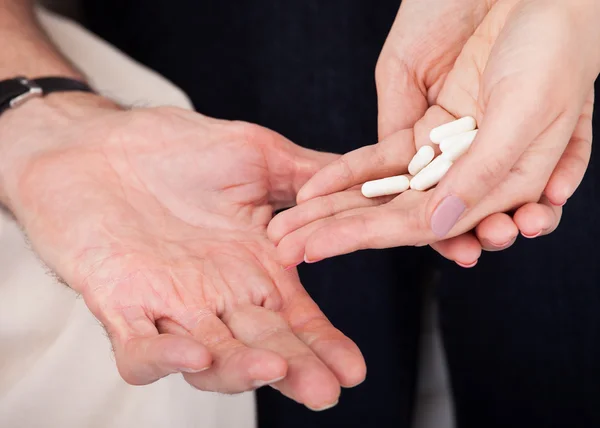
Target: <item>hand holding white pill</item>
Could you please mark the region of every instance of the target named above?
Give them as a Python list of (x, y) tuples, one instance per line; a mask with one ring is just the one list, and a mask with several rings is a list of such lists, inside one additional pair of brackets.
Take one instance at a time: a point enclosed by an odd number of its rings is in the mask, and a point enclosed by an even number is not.
[[(382, 139), (397, 131), (413, 126), (423, 115), (428, 106), (435, 103), (444, 82), (465, 44), (496, 2), (484, 2), (477, 0), (404, 0), (377, 63), (376, 76), (379, 117), (379, 135)], [(489, 249), (507, 248), (505, 245), (490, 247), (490, 239), (509, 237), (520, 230), (525, 234), (529, 230), (526, 225), (539, 222), (546, 224), (554, 217), (554, 208), (547, 199), (542, 199), (537, 206), (526, 205), (516, 211), (514, 222), (506, 213), (493, 214), (484, 220), (485, 227), (478, 227), (474, 236), (468, 233), (432, 246), (445, 257), (463, 264), (465, 260), (473, 260), (478, 248)], [(577, 148), (572, 148), (565, 153), (561, 165), (548, 183), (549, 190), (561, 188), (576, 189), (579, 178), (585, 170), (585, 166), (580, 167), (580, 172), (565, 173), (571, 164), (572, 154), (577, 152)], [(431, 131), (417, 125), (414, 132), (418, 136)], [(473, 93), (460, 94), (462, 102), (475, 98)], [(432, 144), (423, 138), (417, 138), (417, 144)], [(533, 217), (543, 213), (549, 217), (544, 220)], [(478, 78), (479, 71), (474, 69), (468, 72)], [(505, 243), (512, 240), (506, 239), (495, 242)], [(488, 231), (493, 231), (492, 236), (487, 236)]]
[[(572, 40), (562, 7), (548, 9), (546, 1), (499, 0), (477, 31), (486, 33), (486, 38), (478, 35), (469, 41), (446, 79), (436, 101), (444, 108), (432, 107), (414, 129), (418, 146), (427, 143), (417, 135), (429, 133), (433, 127), (463, 116), (475, 116), (480, 125), (480, 130), (470, 150), (450, 170), (437, 189), (426, 193), (406, 192), (391, 201), (375, 207), (361, 203), (348, 194), (343, 198), (343, 190), (373, 177), (378, 168), (388, 169), (390, 175), (402, 173), (402, 164), (385, 155), (388, 146), (385, 139), (380, 145), (364, 148), (345, 156), (316, 175), (300, 192), (299, 199), (315, 207), (320, 198), (335, 198), (335, 205), (321, 201), (321, 205), (337, 207), (335, 211), (314, 215), (307, 224), (300, 221), (294, 210), (308, 218), (302, 204), (274, 221), (271, 236), (276, 238), (282, 257), (297, 258), (302, 251), (308, 260), (312, 261), (361, 249), (432, 243), (444, 236), (456, 236), (485, 221), (487, 215), (523, 206), (523, 214), (539, 210), (529, 203), (540, 201), (545, 220), (534, 234), (552, 231), (560, 217), (560, 207), (549, 204), (561, 205), (576, 189), (587, 165), (591, 139), (590, 118), (592, 106), (591, 97), (586, 98), (597, 74), (598, 55), (590, 53), (590, 35), (575, 31), (582, 38), (588, 37), (587, 42)], [(587, 59), (588, 67), (577, 67), (573, 60), (560, 69), (549, 65), (563, 62), (574, 53)], [(514, 219), (525, 236), (528, 222), (516, 214)], [(583, 15), (578, 15), (582, 27), (591, 27)], [(462, 188), (459, 199), (454, 193), (457, 182)], [(493, 51), (497, 39), (506, 46)], [(552, 24), (564, 24), (558, 33)], [(404, 144), (411, 144), (405, 130)], [(486, 74), (479, 76), (476, 71), (486, 69)], [(595, 25), (589, 34), (595, 35)], [(356, 182), (342, 177), (352, 177)]]
[[(491, 36), (491, 45), (487, 46), (476, 38), (469, 41), (464, 49), (471, 54), (460, 56), (447, 79), (452, 80), (466, 61), (473, 61), (484, 72), (477, 86), (477, 116), (480, 127), (472, 147), (445, 176), (428, 203), (431, 230), (439, 237), (447, 236), (460, 219), (474, 218), (472, 213), (494, 205), (494, 198), (499, 199), (513, 190), (513, 201), (536, 202), (542, 193), (555, 205), (563, 205), (574, 191), (583, 176), (575, 171), (575, 185), (566, 188), (553, 178), (561, 170), (561, 163), (567, 167), (574, 161), (588, 165), (591, 146), (591, 112), (593, 108), (593, 84), (600, 71), (600, 54), (597, 48), (588, 48), (600, 42), (600, 30), (591, 16), (598, 16), (600, 6), (598, 2), (571, 2), (559, 3), (543, 0), (520, 1), (507, 0), (497, 2), (476, 33)], [(452, 101), (458, 92), (450, 85), (443, 87), (437, 101), (452, 111), (457, 111)]]

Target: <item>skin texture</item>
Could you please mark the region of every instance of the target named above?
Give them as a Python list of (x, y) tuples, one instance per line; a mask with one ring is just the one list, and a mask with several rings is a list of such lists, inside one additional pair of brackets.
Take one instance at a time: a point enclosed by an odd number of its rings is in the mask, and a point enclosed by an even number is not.
[[(435, 104), (444, 83), (464, 45), (497, 1), (465, 0), (442, 1), (438, 0), (405, 0), (382, 51), (376, 72), (379, 106), (379, 123), (380, 137), (384, 138), (399, 130), (412, 126), (424, 113), (429, 105)], [(495, 251), (506, 249), (515, 242), (519, 233), (525, 237), (537, 237), (552, 232), (558, 225), (563, 210), (559, 209), (566, 201), (565, 195), (573, 194), (588, 164), (576, 159), (578, 147), (569, 147), (552, 175), (546, 189), (553, 201), (543, 196), (538, 203), (529, 203), (519, 208), (510, 216), (504, 213), (493, 214), (484, 220), (470, 233), (431, 244), (441, 255), (462, 265), (474, 265), (482, 250)], [(429, 143), (424, 138), (418, 144)]]
[(336, 404), (341, 386), (350, 387), (364, 380), (366, 367), (361, 354), (355, 344), (332, 326), (303, 288), (295, 270), (285, 270), (276, 262), (274, 245), (267, 239), (266, 230), (274, 209), (292, 204), (301, 185), (335, 156), (303, 149), (270, 130), (246, 123), (221, 121), (173, 108), (120, 111), (93, 96), (79, 95), (77, 100), (64, 96), (31, 101), (19, 109), (9, 112), (0, 124), (2, 140), (3, 200), (28, 233), (34, 250), (63, 280), (82, 295), (91, 311), (104, 325), (113, 344), (118, 368), (126, 382), (145, 385), (169, 374), (181, 372), (192, 386), (204, 390), (234, 393), (273, 383), (283, 394), (315, 410)]
[[(219, 121), (174, 109), (142, 109), (125, 112), (105, 100), (91, 96), (56, 94), (4, 114), (0, 123), (0, 202), (9, 208), (26, 231), (37, 254), (68, 284), (81, 294), (92, 312), (106, 327), (115, 351), (117, 366), (125, 381), (144, 385), (171, 373), (182, 372), (189, 383), (198, 389), (232, 393), (272, 384), (284, 394), (314, 409), (325, 409), (337, 401), (341, 386), (357, 385), (365, 378), (365, 364), (357, 347), (330, 324), (303, 289), (294, 270), (283, 270), (276, 259), (275, 246), (267, 239), (266, 228), (274, 209), (292, 205), (299, 190), (312, 175), (338, 157), (305, 150), (264, 128), (243, 123)], [(34, 23), (30, 2), (0, 0), (0, 12), (1, 77), (56, 75), (81, 77), (56, 51)], [(396, 131), (415, 122), (428, 106), (421, 101), (421, 110), (407, 103), (403, 115), (413, 115), (402, 127), (385, 122), (385, 105), (381, 105), (383, 134), (400, 150), (399, 159), (414, 150), (415, 141)], [(435, 77), (430, 66), (423, 75), (411, 80), (430, 101), (445, 79)], [(459, 36), (454, 45), (446, 45), (447, 57), (438, 49), (429, 64), (439, 64), (442, 77), (450, 70), (463, 39)], [(435, 24), (411, 26), (415, 39), (391, 45), (423, 52), (418, 39)], [(457, 261), (457, 247), (452, 240), (436, 244), (439, 251)], [(386, 87), (382, 76), (377, 83), (382, 103), (384, 94), (395, 95), (394, 85)], [(413, 51), (397, 50), (394, 57), (419, 58)], [(345, 210), (326, 199), (324, 206), (336, 212)], [(406, 16), (427, 17), (426, 11), (416, 9)], [(410, 75), (396, 74), (388, 82), (400, 82)], [(426, 46), (442, 46), (446, 36)], [(516, 226), (506, 217), (505, 231)], [(306, 186), (301, 201), (311, 196)]]
[[(299, 260), (315, 261), (365, 248), (382, 248), (404, 245), (426, 245), (440, 240), (430, 228), (432, 214), (440, 202), (450, 194), (463, 200), (467, 210), (447, 237), (452, 238), (470, 230), (483, 220), (480, 230), (486, 226), (486, 218), (493, 213), (509, 211), (523, 206), (522, 211), (551, 210), (545, 218), (560, 217), (560, 207), (577, 188), (589, 160), (591, 145), (591, 115), (593, 104), (593, 83), (598, 73), (599, 54), (591, 47), (600, 40), (592, 13), (598, 11), (597, 3), (576, 4), (541, 0), (522, 1), (506, 0), (496, 2), (469, 39), (443, 83), (435, 102), (413, 128), (393, 132), (379, 144), (362, 148), (345, 156), (329, 165), (312, 178), (299, 192), (300, 205), (274, 219), (269, 228), (270, 237), (278, 244), (279, 256), (283, 263), (293, 263)], [(425, 144), (429, 130), (442, 123), (468, 114), (477, 118), (481, 130), (469, 153), (459, 160), (434, 191), (422, 192), (409, 191), (389, 201), (364, 201), (354, 187), (364, 181), (405, 172), (415, 147)], [(551, 231), (558, 223), (542, 219), (538, 224), (523, 224), (521, 232), (529, 236)], [(526, 212), (517, 211), (515, 222), (521, 222)]]
[[(465, 44), (488, 13), (494, 2), (477, 0), (404, 0), (381, 53), (376, 69), (376, 77), (379, 113), (379, 135), (382, 140), (400, 130), (412, 127), (422, 118), (429, 106), (434, 104), (446, 78)], [(525, 230), (530, 223), (558, 222), (561, 216), (555, 216), (552, 209), (534, 205), (523, 207), (514, 219), (503, 213), (496, 213), (483, 220), (475, 230), (453, 238), (432, 243), (431, 247), (447, 259), (452, 260), (463, 266), (474, 266), (481, 255), (482, 250), (497, 251), (510, 247), (516, 240), (520, 225), (515, 221), (520, 219)]]

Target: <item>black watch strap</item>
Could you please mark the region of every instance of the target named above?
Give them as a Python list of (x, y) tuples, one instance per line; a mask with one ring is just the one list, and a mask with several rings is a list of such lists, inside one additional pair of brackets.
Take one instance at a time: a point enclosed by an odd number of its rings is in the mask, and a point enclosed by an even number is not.
[(74, 79), (61, 77), (47, 77), (30, 80), (24, 77), (16, 77), (18, 78), (0, 81), (0, 114), (2, 114), (5, 110), (19, 106), (28, 100), (35, 97), (40, 97), (55, 92), (79, 91), (84, 92), (94, 93), (93, 89), (83, 82)]

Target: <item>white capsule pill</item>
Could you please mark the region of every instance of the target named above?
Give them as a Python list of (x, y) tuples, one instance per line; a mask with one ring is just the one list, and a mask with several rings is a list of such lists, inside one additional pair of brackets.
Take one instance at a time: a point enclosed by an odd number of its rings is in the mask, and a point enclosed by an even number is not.
[(430, 133), (430, 140), (434, 143), (438, 144), (445, 139), (450, 137), (470, 131), (476, 129), (476, 121), (473, 117), (467, 116), (446, 124), (445, 124), (433, 129)]
[(414, 177), (410, 182), (410, 188), (414, 190), (423, 191), (435, 186), (440, 181), (450, 168), (452, 166), (452, 162), (441, 156), (438, 156), (427, 166)]
[(401, 193), (409, 189), (410, 185), (410, 180), (405, 174), (400, 176), (395, 176), (367, 182), (363, 184), (361, 191), (364, 196), (368, 198), (373, 198), (381, 196), (392, 195)]
[(427, 145), (420, 148), (409, 164), (408, 169), (410, 175), (415, 175), (419, 172), (432, 161), (435, 156), (435, 152), (432, 146)]
[(440, 143), (440, 148), (445, 158), (453, 162), (457, 160), (461, 156), (469, 149), (473, 142), (477, 134), (478, 130), (474, 130), (466, 133), (460, 134), (456, 136), (445, 139)]

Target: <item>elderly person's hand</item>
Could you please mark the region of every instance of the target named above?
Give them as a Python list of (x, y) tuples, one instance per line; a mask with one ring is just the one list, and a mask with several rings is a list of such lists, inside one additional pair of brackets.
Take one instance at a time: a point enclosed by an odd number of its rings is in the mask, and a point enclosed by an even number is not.
[(0, 123), (0, 200), (12, 211), (27, 233), (34, 249), (56, 274), (81, 295), (110, 336), (121, 376), (131, 384), (147, 384), (169, 374), (181, 372), (190, 384), (202, 390), (235, 393), (271, 384), (289, 397), (314, 409), (323, 409), (337, 403), (341, 386), (351, 387), (365, 378), (365, 363), (356, 345), (333, 327), (301, 285), (296, 271), (286, 271), (275, 261), (275, 246), (267, 239), (266, 228), (275, 209), (291, 205), (304, 182), (336, 156), (304, 150), (266, 128), (245, 123), (214, 120), (195, 113), (167, 108), (122, 111), (94, 96), (61, 94), (30, 102), (2, 116)]
[[(390, 134), (379, 144), (357, 150), (324, 168), (301, 189), (298, 200), (305, 203), (275, 218), (270, 227), (270, 235), (278, 244), (282, 262), (293, 265), (303, 259), (313, 261), (361, 249), (434, 243), (443, 237), (453, 237), (470, 230), (489, 215), (522, 207), (533, 212), (538, 206), (529, 204), (542, 200), (545, 208), (558, 218), (561, 206), (577, 187), (589, 160), (591, 144), (591, 113), (593, 102), (593, 83), (600, 69), (600, 52), (596, 47), (600, 39), (600, 28), (596, 25), (600, 4), (594, 1), (562, 2), (547, 0), (498, 0), (469, 39), (448, 74), (441, 73), (439, 94), (432, 93), (432, 105), (414, 128)], [(404, 173), (416, 146), (425, 145), (430, 129), (442, 123), (467, 115), (476, 116), (481, 129), (470, 151), (457, 162), (435, 190), (424, 192), (409, 191), (397, 197), (367, 202), (354, 187), (368, 180)], [(556, 223), (520, 222), (518, 210), (514, 219), (523, 234), (531, 236), (551, 230)], [(380, 124), (390, 132), (397, 131), (384, 117)]]

